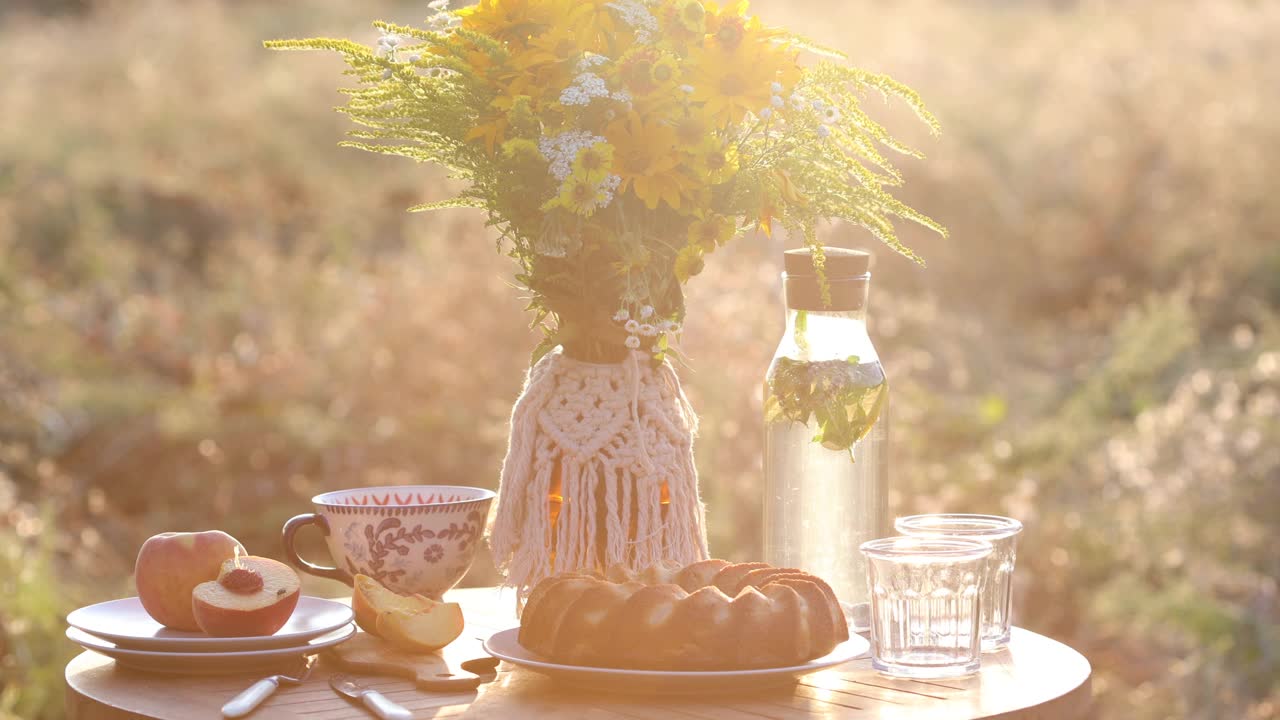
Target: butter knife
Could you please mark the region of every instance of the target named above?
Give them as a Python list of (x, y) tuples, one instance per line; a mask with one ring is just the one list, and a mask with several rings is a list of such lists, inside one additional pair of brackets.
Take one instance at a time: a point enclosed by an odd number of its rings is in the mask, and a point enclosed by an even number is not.
[(347, 675), (335, 674), (330, 677), (329, 684), (336, 692), (353, 700), (358, 700), (376, 716), (382, 720), (412, 720), (412, 713), (407, 709), (393, 702), (375, 690), (364, 687)]
[(277, 690), (281, 683), (292, 685), (300, 684), (309, 678), (316, 662), (316, 656), (307, 657), (303, 672), (296, 676), (274, 675), (258, 681), (226, 703), (221, 710), (223, 716), (227, 718), (240, 718), (251, 712)]

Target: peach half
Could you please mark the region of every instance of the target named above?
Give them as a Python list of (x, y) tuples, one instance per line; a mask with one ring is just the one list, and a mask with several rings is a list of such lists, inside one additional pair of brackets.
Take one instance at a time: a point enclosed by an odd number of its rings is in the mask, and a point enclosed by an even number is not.
[(296, 572), (286, 565), (272, 559), (255, 556), (245, 556), (224, 562), (217, 580), (202, 583), (196, 586), (191, 598), (193, 615), (201, 630), (214, 637), (235, 637), (272, 635), (287, 622), (297, 604), (300, 594), (300, 582)]

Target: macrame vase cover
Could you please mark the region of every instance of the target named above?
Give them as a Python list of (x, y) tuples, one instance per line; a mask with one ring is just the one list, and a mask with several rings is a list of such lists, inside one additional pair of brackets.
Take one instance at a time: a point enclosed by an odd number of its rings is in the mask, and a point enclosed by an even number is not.
[(672, 366), (665, 362), (657, 368), (633, 351), (619, 364), (593, 364), (576, 361), (558, 350), (548, 354), (529, 370), (524, 389), (513, 410), (509, 446), (502, 470), (497, 512), (489, 541), (495, 562), (522, 599), (538, 580), (565, 571), (601, 569), (618, 563), (637, 571), (664, 560), (684, 564), (707, 558), (703, 507), (698, 492), (692, 447), (697, 421)]

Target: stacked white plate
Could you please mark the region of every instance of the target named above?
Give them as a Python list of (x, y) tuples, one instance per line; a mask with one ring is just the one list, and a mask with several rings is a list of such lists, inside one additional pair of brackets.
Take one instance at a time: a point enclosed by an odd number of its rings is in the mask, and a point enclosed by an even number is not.
[(164, 627), (150, 617), (136, 597), (106, 602), (78, 609), (67, 616), (67, 638), (82, 646), (113, 658), (121, 665), (144, 671), (177, 674), (218, 674), (252, 672), (286, 667), (292, 662), (344, 641), (356, 632), (351, 608), (343, 603), (302, 595), (288, 622), (272, 636), (211, 637), (202, 633), (179, 631)]

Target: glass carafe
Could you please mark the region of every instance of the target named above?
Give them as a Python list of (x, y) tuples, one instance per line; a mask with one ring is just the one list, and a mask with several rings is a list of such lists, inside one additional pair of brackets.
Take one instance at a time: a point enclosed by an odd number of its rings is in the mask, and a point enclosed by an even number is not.
[(837, 248), (824, 248), (825, 288), (814, 269), (811, 250), (786, 251), (783, 281), (786, 303), (786, 327), (765, 379), (765, 441), (764, 560), (776, 566), (801, 568), (827, 580), (844, 606), (852, 627), (862, 631), (870, 626), (865, 560), (858, 548), (863, 542), (890, 534), (887, 498), (888, 394), (884, 370), (867, 332), (866, 315), (870, 254)]

